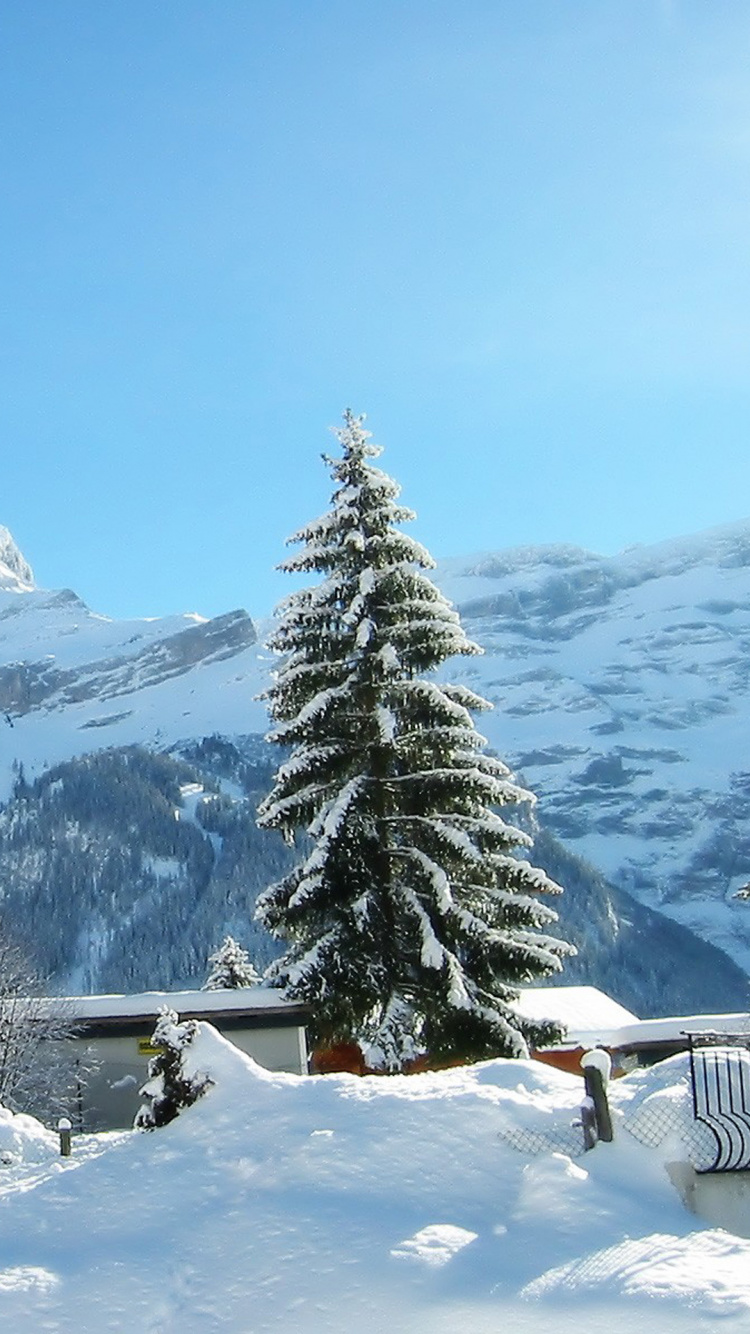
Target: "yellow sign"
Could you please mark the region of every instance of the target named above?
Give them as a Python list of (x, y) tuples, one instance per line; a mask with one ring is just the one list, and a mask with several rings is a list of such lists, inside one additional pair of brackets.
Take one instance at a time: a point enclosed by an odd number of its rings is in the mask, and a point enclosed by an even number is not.
[(153, 1044), (150, 1039), (138, 1039), (138, 1054), (144, 1056), (155, 1056), (163, 1052), (165, 1048)]

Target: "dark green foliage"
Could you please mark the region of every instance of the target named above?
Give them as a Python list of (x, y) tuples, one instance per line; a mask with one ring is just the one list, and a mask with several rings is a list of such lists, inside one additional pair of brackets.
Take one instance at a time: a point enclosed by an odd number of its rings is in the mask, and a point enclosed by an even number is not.
[(194, 1019), (180, 1023), (176, 1012), (165, 1006), (161, 1011), (154, 1030), (152, 1044), (162, 1049), (149, 1061), (148, 1082), (141, 1091), (146, 1101), (136, 1115), (134, 1129), (153, 1130), (169, 1124), (180, 1112), (195, 1103), (213, 1083), (207, 1075), (188, 1071), (186, 1060), (200, 1026)]
[[(100, 752), (62, 765), (23, 787), (0, 814), (0, 894), (6, 918), (34, 956), (37, 969), (68, 991), (158, 989), (203, 981), (206, 957), (224, 932), (242, 933), (261, 968), (273, 959), (278, 947), (252, 920), (256, 894), (291, 863), (281, 837), (259, 833), (254, 822), (255, 801), (234, 789), (232, 798), (219, 792), (222, 774), (199, 768), (180, 757), (133, 748)], [(268, 783), (269, 761), (253, 766), (258, 740), (248, 743), (246, 754), (227, 742), (236, 772), (258, 789)], [(204, 788), (190, 810), (181, 789)]]
[(276, 729), (271, 739), (291, 749), (258, 813), (261, 826), (280, 829), (288, 839), (305, 830), (315, 845), (294, 870), (259, 900), (260, 920), (287, 944), (285, 956), (270, 971), (280, 986), (312, 1007), (314, 1036), (327, 1041), (359, 1041), (372, 1064), (396, 1070), (422, 1051), (441, 1059), (527, 1054), (526, 1043), (551, 1037), (514, 1010), (519, 986), (558, 971), (569, 946), (545, 932), (557, 915), (541, 898), (561, 891), (545, 874), (512, 854), (531, 840), (498, 812), (531, 798), (512, 783), (505, 765), (487, 755), (471, 714), (490, 706), (467, 688), (439, 684), (430, 673), (451, 657), (481, 652), (465, 635), (456, 612), (423, 572), (434, 564), (427, 552), (398, 528), (414, 515), (398, 503), (399, 487), (370, 461), (380, 453), (358, 419), (348, 412), (339, 436), (343, 457), (328, 461), (336, 484), (331, 511), (293, 537), (302, 549), (284, 568), (323, 576), (320, 584), (288, 597), (270, 645), (285, 657), (268, 696)]

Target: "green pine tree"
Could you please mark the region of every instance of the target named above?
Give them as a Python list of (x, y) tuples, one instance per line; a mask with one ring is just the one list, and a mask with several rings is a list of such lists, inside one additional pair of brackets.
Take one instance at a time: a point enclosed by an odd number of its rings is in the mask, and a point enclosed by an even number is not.
[(226, 935), (221, 946), (208, 957), (209, 972), (201, 990), (238, 989), (258, 986), (261, 979), (250, 959), (248, 952), (230, 935)]
[(313, 843), (294, 871), (263, 894), (257, 911), (262, 922), (288, 946), (270, 975), (288, 994), (312, 1006), (314, 1041), (359, 1041), (371, 1065), (394, 1071), (423, 1051), (436, 1060), (526, 1054), (529, 1044), (549, 1039), (553, 1029), (523, 1020), (514, 1008), (519, 986), (559, 970), (570, 947), (545, 933), (557, 914), (538, 897), (561, 892), (547, 876), (514, 854), (532, 840), (504, 819), (498, 810), (533, 798), (513, 783), (504, 764), (486, 754), (471, 712), (491, 707), (466, 687), (439, 684), (431, 673), (451, 656), (482, 651), (466, 638), (456, 612), (423, 572), (435, 565), (427, 551), (398, 528), (415, 515), (397, 502), (401, 488), (371, 462), (380, 452), (358, 418), (347, 412), (338, 436), (344, 456), (327, 460), (336, 484), (330, 511), (289, 539), (302, 547), (281, 568), (322, 575), (322, 582), (287, 598), (270, 646), (285, 657), (268, 696), (275, 727), (271, 739), (292, 751), (277, 770), (274, 788), (258, 809), (261, 826), (280, 829), (289, 841), (306, 829)]
[(192, 1105), (206, 1092), (213, 1082), (207, 1074), (188, 1070), (188, 1055), (199, 1030), (197, 1020), (180, 1021), (176, 1012), (164, 1005), (160, 1010), (152, 1038), (153, 1045), (161, 1050), (149, 1060), (147, 1082), (140, 1091), (145, 1100), (135, 1117), (134, 1129), (151, 1130), (165, 1126), (177, 1117), (182, 1110)]

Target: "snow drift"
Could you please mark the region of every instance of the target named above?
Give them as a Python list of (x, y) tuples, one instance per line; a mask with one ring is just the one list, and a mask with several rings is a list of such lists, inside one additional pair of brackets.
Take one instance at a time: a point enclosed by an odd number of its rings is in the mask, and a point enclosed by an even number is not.
[[(621, 1132), (613, 1144), (576, 1159), (556, 1152), (527, 1157), (500, 1139), (499, 1126), (510, 1118), (518, 1128), (570, 1122), (581, 1099), (581, 1081), (534, 1063), (499, 1061), (422, 1076), (359, 1079), (353, 1076), (299, 1077), (267, 1073), (204, 1025), (191, 1053), (195, 1069), (211, 1075), (216, 1086), (168, 1127), (152, 1133), (104, 1135), (76, 1141), (73, 1158), (16, 1165), (0, 1177), (0, 1318), (4, 1328), (36, 1334), (41, 1328), (72, 1334), (141, 1329), (152, 1334), (246, 1334), (264, 1331), (456, 1331), (572, 1331), (584, 1324), (634, 1332), (647, 1319), (666, 1333), (706, 1330), (708, 1320), (750, 1311), (750, 1241), (697, 1227), (670, 1184), (660, 1154)], [(616, 1085), (615, 1104), (637, 1101), (664, 1084), (663, 1074), (647, 1072)]]

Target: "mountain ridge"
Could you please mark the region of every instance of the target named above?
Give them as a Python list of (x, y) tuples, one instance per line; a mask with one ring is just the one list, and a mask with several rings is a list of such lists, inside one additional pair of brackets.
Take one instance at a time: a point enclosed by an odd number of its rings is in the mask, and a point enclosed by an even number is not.
[[(750, 876), (750, 688), (750, 520), (602, 558), (569, 544), (517, 548), (438, 562), (435, 580), (458, 606), (470, 637), (483, 645), (483, 657), (451, 660), (440, 674), (484, 693), (496, 709), (477, 720), (490, 745), (537, 795), (540, 823), (615, 885), (724, 950), (750, 973), (750, 912), (733, 894)], [(91, 753), (136, 745), (158, 752), (197, 744), (205, 736), (261, 735), (267, 728), (261, 695), (273, 665), (251, 618), (243, 609), (206, 620), (194, 614), (119, 622), (93, 612), (71, 591), (44, 591), (20, 576), (32, 570), (8, 535), (5, 545), (9, 555), (8, 578), (0, 580), (0, 721), (5, 744), (0, 753), (0, 798), (9, 799), (20, 769), (30, 781), (54, 766)]]
[(0, 588), (21, 592), (34, 590), (35, 585), (33, 571), (15, 542), (9, 530), (0, 524)]
[(571, 547), (543, 549), (539, 561), (532, 561), (530, 550), (469, 558), (438, 566), (437, 580), (458, 606), (469, 634), (483, 646), (486, 655), (469, 667), (451, 664), (451, 673), (488, 696), (497, 708), (481, 722), (490, 741), (538, 796), (544, 823), (614, 882), (727, 950), (747, 970), (750, 966), (750, 916), (733, 897), (750, 870), (750, 806), (748, 800), (750, 729), (750, 522), (743, 521), (698, 535), (626, 551), (621, 557), (601, 558)]

